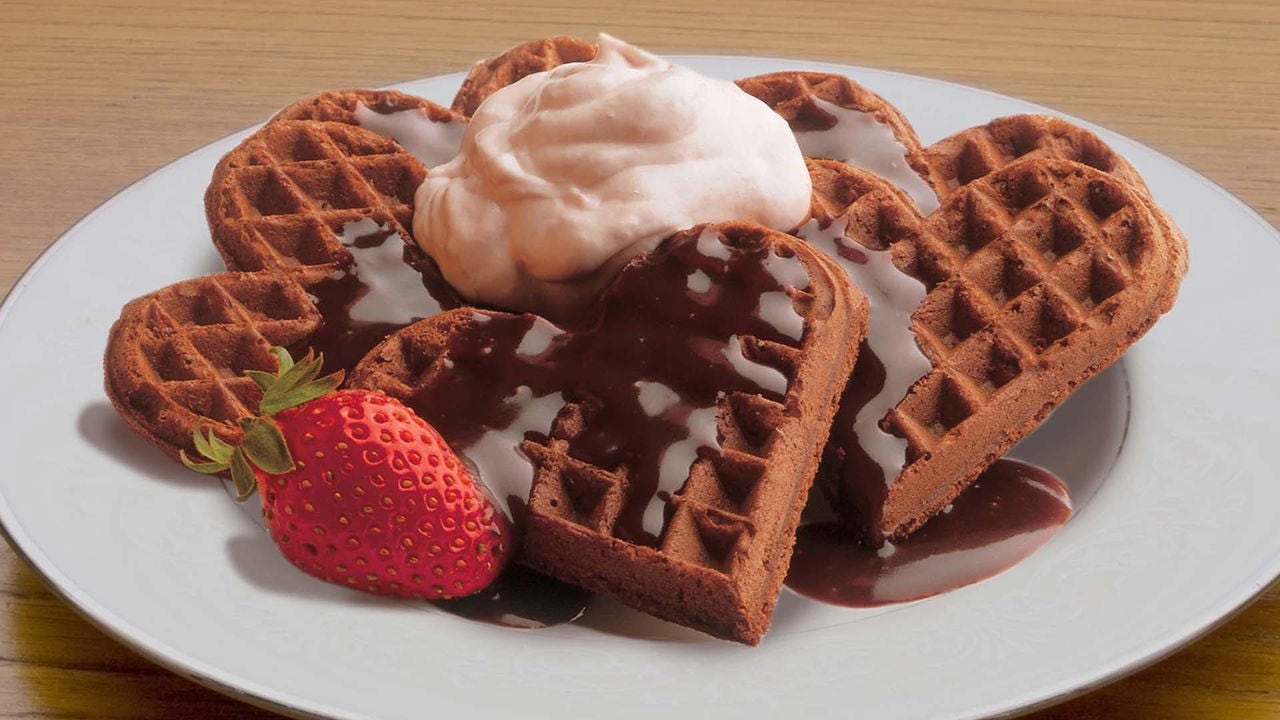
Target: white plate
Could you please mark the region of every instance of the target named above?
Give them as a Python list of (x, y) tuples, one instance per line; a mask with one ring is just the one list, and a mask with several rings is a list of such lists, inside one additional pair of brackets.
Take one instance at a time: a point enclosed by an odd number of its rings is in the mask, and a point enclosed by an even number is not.
[[(1129, 139), (1094, 128), (1137, 167), (1189, 238), (1192, 262), (1177, 305), (1118, 365), (1084, 388), (1018, 451), (1059, 471), (1072, 486), (1081, 510), (1046, 547), (1002, 576), (930, 600), (876, 611), (847, 611), (783, 593), (771, 634), (755, 649), (705, 639), (614, 609), (610, 623), (625, 625), (624, 634), (575, 625), (530, 632), (479, 625), (415, 604), (382, 600), (313, 581), (287, 565), (257, 526), (210, 480), (181, 469), (119, 423), (102, 393), (100, 362), (108, 328), (125, 301), (174, 281), (222, 269), (204, 227), (201, 198), (215, 161), (244, 135), (222, 139), (155, 172), (94, 211), (64, 235), (19, 282), (0, 311), (0, 469), (0, 519), (12, 542), (68, 601), (113, 635), (178, 673), (256, 703), (299, 715), (389, 720), (454, 709), (478, 717), (653, 717), (836, 715), (914, 718), (959, 718), (1004, 713), (1050, 701), (1133, 670), (1198, 636), (1261, 591), (1280, 571), (1280, 534), (1273, 531), (1280, 490), (1270, 458), (1280, 427), (1274, 404), (1280, 393), (1280, 324), (1265, 318), (1278, 299), (1273, 280), (1280, 263), (1280, 234), (1233, 197), (1195, 172)], [(887, 97), (909, 117), (926, 143), (1000, 115), (1047, 110), (1025, 102), (943, 82), (862, 68), (758, 58), (684, 57), (679, 60), (706, 74), (732, 79), (785, 68), (846, 73)], [(447, 103), (461, 78), (455, 74), (407, 84), (402, 88)]]

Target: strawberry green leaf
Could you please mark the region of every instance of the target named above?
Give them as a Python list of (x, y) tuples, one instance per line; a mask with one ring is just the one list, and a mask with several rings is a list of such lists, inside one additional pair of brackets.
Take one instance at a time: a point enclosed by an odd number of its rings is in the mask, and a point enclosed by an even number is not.
[(274, 392), (284, 392), (296, 386), (301, 380), (301, 376), (307, 371), (308, 365), (306, 359), (295, 365), (275, 378), (270, 387), (265, 390), (269, 393)]
[(203, 474), (214, 474), (226, 471), (230, 465), (225, 462), (196, 462), (191, 460), (184, 450), (180, 450), (180, 459), (185, 466), (190, 469)]
[(284, 348), (273, 347), (271, 351), (278, 361), (278, 369), (276, 373), (270, 375), (271, 381), (263, 390), (268, 390), (272, 387), (278, 387), (282, 389), (287, 389), (297, 385), (305, 375), (310, 372), (315, 361), (313, 354), (310, 350), (304, 358), (296, 363)]
[(196, 449), (203, 458), (224, 465), (228, 464), (233, 449), (230, 445), (220, 439), (212, 430), (208, 430), (206, 435), (202, 434), (198, 427), (193, 433), (193, 442)]
[(213, 451), (212, 445), (198, 427), (192, 432), (193, 443), (197, 452), (197, 456), (203, 460), (221, 460), (221, 458), (212, 458)]
[(231, 457), (230, 467), (232, 480), (236, 493), (237, 502), (247, 500), (253, 493), (256, 488), (256, 481), (253, 471), (240, 448), (236, 448)]
[(343, 372), (339, 372), (311, 381), (285, 391), (272, 392), (269, 397), (264, 396), (261, 406), (261, 412), (265, 415), (272, 415), (282, 410), (300, 405), (327, 394), (340, 386), (343, 380)]
[(302, 368), (299, 374), (294, 377), (293, 384), (295, 386), (308, 382), (318, 377), (323, 365), (323, 355), (315, 356), (309, 351), (302, 361), (295, 365), (295, 368)]
[(294, 364), (293, 359), (286, 348), (279, 346), (272, 346), (269, 351), (277, 358), (278, 363), (278, 367), (276, 375), (278, 376), (288, 371)]
[(212, 451), (211, 458), (218, 461), (227, 461), (234, 448), (211, 431), (208, 433), (208, 442)]
[(329, 375), (312, 380), (294, 389), (293, 393), (298, 393), (309, 396), (313, 399), (324, 395), (338, 388), (344, 380), (345, 376), (344, 371), (340, 370)]
[(322, 358), (316, 358), (311, 351), (305, 357), (280, 374), (270, 386), (264, 390), (264, 395), (260, 404), (260, 412), (265, 415), (270, 415), (314, 398), (310, 397), (303, 399), (293, 391), (300, 385), (308, 383), (318, 375), (322, 366)]
[(255, 465), (267, 473), (281, 474), (294, 470), (294, 464), (280, 429), (271, 419), (262, 417), (243, 418), (240, 423), (244, 433), (244, 438), (239, 449)]
[(253, 380), (262, 390), (266, 391), (276, 380), (276, 376), (270, 373), (254, 370), (246, 370), (245, 374)]
[(342, 383), (343, 375), (341, 371), (321, 378), (318, 377), (323, 367), (323, 355), (316, 356), (309, 352), (306, 357), (295, 364), (266, 389), (260, 404), (260, 413), (269, 416), (288, 408), (297, 406), (319, 397), (337, 388)]

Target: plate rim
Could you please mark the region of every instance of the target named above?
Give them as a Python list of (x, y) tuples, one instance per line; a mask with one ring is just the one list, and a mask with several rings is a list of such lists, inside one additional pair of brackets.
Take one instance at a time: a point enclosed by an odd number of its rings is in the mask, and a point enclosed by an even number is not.
[[(236, 700), (291, 717), (326, 720), (348, 717), (309, 708), (306, 699), (289, 700), (284, 693), (265, 688), (255, 689), (218, 680), (219, 668), (203, 673), (200, 661), (179, 651), (97, 603), (43, 553), (38, 544), (17, 521), (7, 496), (0, 492), (0, 536), (55, 595), (106, 635), (170, 672)], [(1209, 618), (1183, 627), (1185, 632), (1173, 634), (1119, 657), (1088, 677), (1045, 686), (1031, 698), (1007, 698), (953, 717), (1008, 717), (1048, 707), (1084, 695), (1160, 662), (1231, 621), (1280, 581), (1280, 555), (1260, 559), (1254, 574), (1238, 583), (1239, 589), (1203, 615)], [(1169, 162), (1228, 200), (1280, 244), (1280, 230), (1232, 191), (1174, 157), (1142, 142), (1071, 113), (1058, 111), (1051, 106), (959, 82), (890, 69), (807, 58), (711, 53), (662, 53), (663, 57), (679, 62), (688, 60), (754, 63), (805, 64), (815, 70), (847, 74), (865, 71), (946, 86), (1001, 101), (1013, 100), (1076, 123), (1091, 130), (1117, 136)], [(58, 234), (17, 278), (0, 303), (0, 325), (4, 324), (30, 283), (56, 253), (65, 247), (63, 240), (138, 189), (146, 181), (212, 146), (249, 133), (263, 123), (257, 123), (206, 142), (151, 170), (101, 201)], [(385, 87), (394, 88), (430, 81), (462, 80), (467, 71), (454, 71), (405, 80)]]

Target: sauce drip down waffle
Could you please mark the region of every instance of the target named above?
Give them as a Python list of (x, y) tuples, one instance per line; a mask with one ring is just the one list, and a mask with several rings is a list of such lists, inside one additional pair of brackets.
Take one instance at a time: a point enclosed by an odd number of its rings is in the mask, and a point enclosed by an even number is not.
[(602, 298), (598, 314), (580, 326), (558, 329), (538, 317), (455, 310), (401, 330), (369, 354), (350, 376), (350, 386), (379, 390), (408, 403), (474, 462), (487, 482), (503, 464), (485, 455), (486, 436), (518, 422), (533, 398), (561, 398), (517, 439), (531, 483), (519, 561), (560, 579), (613, 596), (645, 612), (720, 636), (754, 644), (765, 632), (787, 566), (796, 527), (835, 409), (837, 396), (851, 370), (866, 317), (865, 302), (830, 261), (794, 237), (749, 224), (729, 223), (679, 232), (651, 255), (631, 262)]

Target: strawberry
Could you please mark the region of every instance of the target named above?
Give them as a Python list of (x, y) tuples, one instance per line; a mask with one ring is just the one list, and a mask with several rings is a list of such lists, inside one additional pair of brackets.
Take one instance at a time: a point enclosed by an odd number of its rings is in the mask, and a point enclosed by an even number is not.
[(444, 599), (474, 594), (489, 585), (502, 570), (510, 552), (510, 523), (435, 429), (398, 401), (375, 391), (337, 390), (343, 374), (318, 377), (323, 360), (310, 355), (294, 364), (286, 350), (272, 348), (279, 361), (279, 373), (248, 372), (264, 391), (259, 415), (241, 421), (245, 439), (233, 447), (212, 434), (195, 433), (194, 441), (205, 461), (182, 460), (188, 467), (203, 473), (230, 472), (240, 500), (246, 500), (257, 489), (271, 536), (281, 551), (295, 566), (321, 579), (378, 594), (417, 599)]

